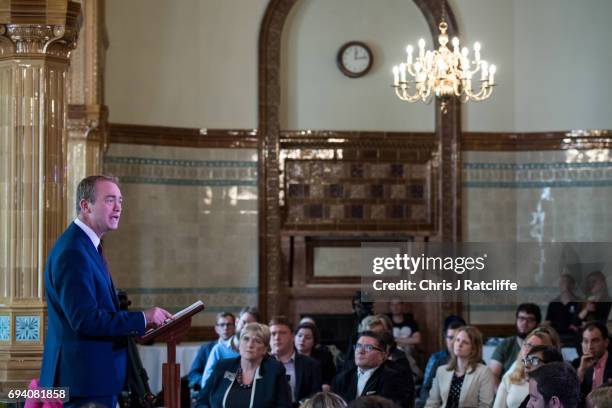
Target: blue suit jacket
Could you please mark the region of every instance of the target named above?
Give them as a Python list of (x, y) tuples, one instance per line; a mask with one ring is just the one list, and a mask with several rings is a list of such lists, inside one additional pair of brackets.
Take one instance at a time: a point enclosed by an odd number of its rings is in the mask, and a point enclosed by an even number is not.
[(44, 279), (48, 314), (48, 321), (40, 380), (42, 387), (69, 387), (71, 396), (113, 396), (118, 394), (124, 385), (126, 373), (126, 335), (144, 334), (145, 326), (143, 313), (120, 311), (113, 284), (104, 261), (85, 232), (73, 222), (60, 237), (52, 249), (47, 262)]
[[(259, 378), (255, 379), (253, 385), (253, 408), (291, 408), (290, 388), (286, 376), (284, 366), (272, 357), (266, 355), (261, 364), (259, 370)], [(235, 375), (240, 365), (240, 357), (236, 358), (220, 360), (215, 366), (213, 374), (207, 380), (205, 386), (200, 392), (195, 405), (196, 408), (219, 408), (223, 407), (223, 400), (228, 389), (232, 385), (235, 380)]]
[(204, 344), (199, 348), (197, 355), (194, 360), (192, 364), (191, 368), (188, 374), (189, 386), (191, 388), (197, 387), (197, 389), (200, 389), (200, 385), (202, 380), (202, 376), (208, 359), (214, 346), (218, 344), (218, 340), (214, 340), (216, 341), (211, 341)]

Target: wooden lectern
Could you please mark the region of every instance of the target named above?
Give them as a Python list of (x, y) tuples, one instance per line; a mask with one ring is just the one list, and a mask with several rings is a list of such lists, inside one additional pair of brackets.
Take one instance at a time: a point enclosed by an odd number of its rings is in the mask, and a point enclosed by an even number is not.
[(154, 329), (150, 329), (141, 337), (137, 341), (143, 344), (153, 341), (164, 342), (167, 344), (167, 362), (163, 364), (162, 373), (162, 382), (164, 394), (164, 407), (173, 408), (180, 408), (180, 364), (176, 364), (176, 346), (185, 336), (191, 326), (191, 317), (204, 309), (203, 301), (199, 301), (178, 312), (170, 319), (162, 325)]

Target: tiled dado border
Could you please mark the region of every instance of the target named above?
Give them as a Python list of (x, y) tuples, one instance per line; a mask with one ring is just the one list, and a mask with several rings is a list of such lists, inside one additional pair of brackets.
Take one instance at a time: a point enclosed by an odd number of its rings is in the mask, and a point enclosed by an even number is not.
[(587, 162), (569, 163), (565, 162), (497, 163), (484, 163), (476, 162), (462, 163), (462, 186), (466, 188), (516, 188), (520, 189), (549, 187), (556, 188), (583, 187), (593, 188), (612, 187), (612, 162)]
[[(612, 130), (570, 130), (564, 131), (514, 133), (516, 132), (462, 132), (461, 137), (461, 151), (522, 151), (606, 149), (612, 148)], [(138, 144), (183, 147), (220, 148), (257, 148), (258, 129), (199, 129), (118, 124), (110, 124), (110, 143)], [(280, 140), (283, 149), (296, 147), (309, 148), (326, 146), (328, 148), (358, 147), (392, 146), (397, 143), (426, 144), (434, 143), (434, 133), (424, 132), (345, 131), (325, 130), (280, 130)]]
[(231, 186), (246, 187), (257, 187), (257, 163), (253, 161), (227, 160), (193, 160), (146, 158), (123, 156), (113, 156), (107, 155), (104, 159), (104, 171), (119, 177), (122, 183), (152, 184), (182, 186), (208, 187), (227, 187)]

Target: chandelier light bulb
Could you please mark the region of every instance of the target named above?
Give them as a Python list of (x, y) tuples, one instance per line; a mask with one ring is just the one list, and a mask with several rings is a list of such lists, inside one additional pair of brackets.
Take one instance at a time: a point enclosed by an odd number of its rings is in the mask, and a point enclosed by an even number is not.
[(459, 44), (460, 44), (459, 39), (458, 37), (453, 37), (452, 42), (453, 47), (455, 52), (458, 52)]
[(496, 71), (496, 67), (493, 63), (489, 68), (489, 85), (494, 85), (494, 76)]

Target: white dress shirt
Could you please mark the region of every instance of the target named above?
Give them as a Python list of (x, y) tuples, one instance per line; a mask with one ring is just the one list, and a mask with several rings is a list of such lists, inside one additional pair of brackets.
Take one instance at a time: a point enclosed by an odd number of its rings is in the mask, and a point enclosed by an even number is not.
[(358, 367), (357, 370), (358, 379), (357, 386), (357, 393), (356, 398), (360, 397), (362, 394), (365, 387), (365, 386), (372, 375), (378, 368), (379, 367), (376, 367), (368, 369), (362, 369)]

